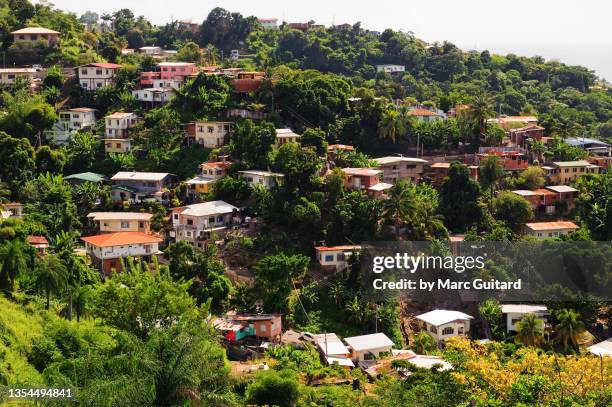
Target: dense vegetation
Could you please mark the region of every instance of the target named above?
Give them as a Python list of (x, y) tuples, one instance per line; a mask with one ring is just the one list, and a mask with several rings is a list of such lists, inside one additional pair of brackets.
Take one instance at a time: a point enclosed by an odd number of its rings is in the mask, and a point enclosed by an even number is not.
[[(479, 312), (493, 341), (486, 345), (465, 341), (450, 342), (442, 354), (424, 335), (403, 336), (401, 303), (374, 299), (361, 283), (359, 257), (355, 255), (348, 270), (325, 281), (313, 277), (312, 242), (323, 241), (330, 245), (369, 241), (441, 240), (458, 231), (469, 240), (513, 241), (521, 239), (519, 227), (535, 215), (525, 200), (503, 189), (542, 187), (543, 176), (538, 166), (514, 175), (505, 174), (494, 158), (482, 165), (480, 181), (471, 180), (467, 168), (455, 162), (438, 190), (427, 183), (396, 182), (385, 201), (346, 188), (339, 168), (371, 166), (371, 157), (387, 154), (473, 153), (480, 145), (495, 145), (504, 133), (486, 120), (499, 114), (535, 114), (554, 143), (530, 146), (545, 160), (583, 159), (586, 153), (563, 142), (569, 136), (587, 136), (612, 141), (612, 90), (586, 68), (533, 58), (460, 50), (450, 42), (427, 44), (410, 34), (389, 30), (377, 35), (358, 24), (326, 28), (262, 30), (256, 18), (215, 8), (195, 31), (177, 21), (158, 27), (127, 9), (100, 16), (90, 11), (79, 17), (44, 3), (31, 4), (28, 0), (0, 0), (0, 45), (12, 64), (42, 63), (49, 68), (37, 94), (31, 94), (29, 84), (21, 81), (4, 90), (0, 98), (0, 202), (22, 201), (25, 219), (0, 222), (0, 386), (73, 386), (82, 405), (212, 405), (276, 404), (281, 406), (530, 405), (608, 406), (612, 397), (610, 361), (581, 354), (577, 336), (602, 324), (610, 328), (610, 302), (557, 287), (545, 287), (553, 299), (563, 293), (565, 301), (548, 303), (559, 336), (542, 343), (538, 323), (526, 320), (515, 338), (502, 335), (498, 303), (482, 303)], [(165, 262), (147, 268), (129, 259), (124, 272), (103, 280), (78, 251), (79, 237), (89, 233), (86, 215), (92, 211), (136, 210), (154, 213), (152, 229), (163, 232), (167, 227), (168, 207), (158, 203), (112, 203), (108, 186), (86, 182), (76, 186), (64, 181), (66, 175), (88, 171), (109, 175), (121, 170), (171, 172), (182, 181), (194, 175), (200, 163), (226, 153), (233, 159), (230, 171), (202, 200), (221, 199), (244, 208), (263, 223), (255, 236), (235, 236), (219, 249), (213, 243), (198, 251), (184, 241), (165, 248)], [(271, 370), (244, 377), (233, 373), (209, 318), (229, 310), (283, 312), (286, 326), (312, 332), (335, 332), (343, 336), (383, 331), (399, 346), (442, 356), (456, 367), (450, 372), (420, 369), (399, 363), (370, 385), (361, 371), (324, 366), (314, 348), (272, 347), (265, 356)], [(122, 55), (121, 49), (154, 45), (178, 50), (176, 60), (263, 70), (267, 75), (258, 92), (235, 94), (227, 77), (200, 75), (181, 86), (171, 104), (145, 111), (129, 93), (138, 85), (139, 73), (156, 65), (152, 58), (138, 54)], [(133, 131), (133, 152), (106, 155), (100, 138), (105, 126), (101, 119), (93, 132), (78, 133), (65, 147), (48, 144), (43, 134), (55, 124), (59, 106), (93, 107), (102, 115), (117, 111), (134, 111), (143, 119)], [(579, 190), (576, 209), (570, 215), (582, 229), (562, 238), (571, 241), (609, 241), (612, 237), (612, 173), (582, 175), (573, 185)], [(184, 124), (190, 121), (224, 119), (226, 109), (239, 107), (267, 114), (264, 121), (237, 119), (230, 144), (216, 151), (185, 145)], [(87, 92), (68, 80), (64, 68), (95, 61), (117, 62), (123, 65), (113, 86)], [(59, 47), (13, 43), (9, 32), (35, 24), (62, 32)], [(420, 105), (449, 112), (457, 104), (471, 104), (469, 113), (432, 123), (415, 121), (405, 106)], [(271, 189), (251, 188), (236, 172), (245, 169), (268, 169), (285, 174), (284, 182)], [(302, 135), (302, 142), (275, 148), (275, 128), (290, 127)], [(233, 284), (225, 272), (228, 263), (251, 271), (252, 284)], [(37, 255), (26, 239), (28, 235), (46, 235), (52, 244), (46, 257)], [(321, 159), (333, 143), (353, 144), (357, 151), (339, 153), (331, 163)], [(171, 207), (188, 202), (184, 184), (168, 191)], [(407, 68), (400, 76), (375, 71), (377, 64), (401, 64)], [(222, 58), (237, 48), (243, 56), (237, 60)], [(609, 274), (599, 276), (603, 287), (611, 281)], [(356, 378), (362, 384), (357, 390), (351, 384)]]

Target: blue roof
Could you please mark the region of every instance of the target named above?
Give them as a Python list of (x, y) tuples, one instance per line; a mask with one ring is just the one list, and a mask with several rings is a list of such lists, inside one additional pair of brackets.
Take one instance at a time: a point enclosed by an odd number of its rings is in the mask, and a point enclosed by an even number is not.
[(610, 145), (600, 140), (598, 140), (590, 138), (567, 138), (565, 141), (568, 145), (576, 147), (596, 146), (605, 147), (609, 147)]

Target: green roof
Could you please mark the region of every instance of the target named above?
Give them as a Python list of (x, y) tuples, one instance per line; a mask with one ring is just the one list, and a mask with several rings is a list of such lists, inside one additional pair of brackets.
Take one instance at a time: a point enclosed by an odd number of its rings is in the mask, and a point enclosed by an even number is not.
[(70, 180), (85, 181), (97, 183), (101, 182), (105, 179), (104, 175), (99, 174), (90, 172), (86, 172), (82, 173), (79, 173), (70, 175), (65, 177), (64, 179), (66, 180)]

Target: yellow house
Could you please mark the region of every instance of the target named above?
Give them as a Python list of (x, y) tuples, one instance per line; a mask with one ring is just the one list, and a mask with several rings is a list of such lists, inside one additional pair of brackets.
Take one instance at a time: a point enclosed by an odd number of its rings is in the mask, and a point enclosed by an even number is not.
[(585, 160), (580, 160), (576, 161), (556, 162), (552, 163), (553, 172), (549, 172), (549, 178), (553, 184), (562, 185), (566, 185), (575, 180), (582, 175), (591, 173), (598, 174), (600, 169), (600, 167)]
[(129, 232), (137, 232), (150, 233), (150, 229), (151, 219), (153, 215), (148, 213), (132, 212), (92, 212), (87, 215), (88, 219), (97, 224), (97, 227), (100, 233)]
[(227, 175), (227, 171), (230, 165), (230, 163), (223, 161), (217, 162), (208, 162), (200, 165), (200, 173), (195, 177), (187, 181), (186, 180), (188, 194), (191, 198), (195, 198), (199, 194), (205, 194), (212, 191), (212, 186), (215, 181)]
[(104, 139), (105, 145), (105, 151), (108, 155), (108, 153), (123, 153), (131, 151), (131, 139), (115, 139), (107, 138)]

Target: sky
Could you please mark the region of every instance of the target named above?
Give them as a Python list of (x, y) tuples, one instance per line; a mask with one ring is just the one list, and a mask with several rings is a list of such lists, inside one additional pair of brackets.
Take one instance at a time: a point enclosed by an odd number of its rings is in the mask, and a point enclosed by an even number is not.
[(417, 37), (429, 42), (449, 40), (464, 49), (488, 50), (504, 54), (512, 52), (518, 55), (533, 56), (538, 55), (573, 65), (582, 65), (594, 70), (600, 76), (612, 81), (612, 2), (607, 0), (504, 0), (440, 0), (434, 1), (394, 0), (361, 1), (333, 0), (284, 1), (274, 0), (227, 0), (223, 1), (193, 0), (53, 0), (57, 8), (74, 12), (79, 15), (88, 10), (99, 13), (111, 13), (122, 8), (129, 8), (137, 15), (143, 15), (155, 24), (164, 24), (174, 19), (190, 19), (195, 22), (202, 22), (210, 10), (217, 6), (246, 15), (254, 15), (258, 17), (273, 17), (290, 22), (299, 22), (312, 20), (325, 25), (360, 22), (363, 28), (382, 31), (387, 28), (414, 32)]

